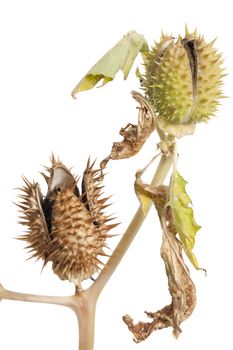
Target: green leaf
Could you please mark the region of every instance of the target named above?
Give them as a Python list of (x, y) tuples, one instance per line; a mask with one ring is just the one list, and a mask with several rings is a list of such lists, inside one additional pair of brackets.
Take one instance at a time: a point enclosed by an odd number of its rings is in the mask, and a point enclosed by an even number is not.
[(199, 269), (198, 261), (196, 257), (192, 251), (194, 247), (195, 243), (195, 237), (197, 232), (201, 227), (195, 222), (193, 210), (191, 207), (191, 200), (187, 193), (185, 188), (187, 183), (179, 173), (178, 171), (175, 171), (172, 177), (170, 188), (170, 193), (169, 204), (172, 209), (173, 219), (185, 252), (188, 257), (195, 268)]
[(88, 72), (84, 77), (77, 85), (72, 92), (72, 96), (75, 97), (77, 93), (93, 88), (101, 79), (102, 81), (102, 86), (114, 79), (116, 74), (120, 69), (124, 75), (124, 79), (126, 79), (137, 56), (140, 51), (143, 54), (148, 51), (148, 45), (144, 37), (136, 32), (132, 31), (124, 35), (122, 39), (101, 58)]

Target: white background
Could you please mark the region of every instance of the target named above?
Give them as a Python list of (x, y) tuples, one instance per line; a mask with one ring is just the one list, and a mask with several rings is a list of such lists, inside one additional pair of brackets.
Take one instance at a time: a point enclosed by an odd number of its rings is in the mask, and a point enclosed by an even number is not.
[[(224, 53), (226, 70), (230, 74), (225, 80), (224, 93), (230, 97), (232, 89), (232, 18), (231, 1), (222, 0), (218, 2), (210, 1), (112, 1), (10, 0), (0, 2), (0, 158), (1, 162), (0, 191), (0, 281), (6, 288), (23, 292), (62, 295), (73, 293), (73, 286), (67, 282), (62, 282), (51, 271), (49, 266), (41, 273), (41, 262), (27, 261), (23, 243), (13, 239), (24, 231), (17, 223), (17, 210), (12, 201), (17, 201), (15, 188), (22, 184), (21, 175), (40, 182), (45, 190), (43, 180), (39, 174), (43, 165), (49, 165), (49, 157), (52, 151), (59, 156), (67, 166), (73, 166), (76, 173), (81, 174), (89, 155), (100, 160), (110, 152), (112, 141), (119, 140), (118, 130), (129, 122), (136, 123), (137, 117), (136, 105), (129, 92), (140, 88), (134, 72), (141, 59), (136, 62), (127, 82), (123, 81), (121, 72), (116, 80), (105, 87), (80, 94), (74, 101), (70, 94), (75, 85), (94, 63), (127, 32), (133, 29), (144, 35), (150, 44), (159, 39), (161, 29), (175, 35), (184, 33), (185, 21), (193, 31), (196, 26), (208, 41), (218, 37), (216, 45)], [(143, 310), (155, 311), (170, 302), (163, 263), (159, 256), (161, 233), (158, 221), (152, 211), (119, 267), (102, 293), (97, 309), (95, 349), (126, 349), (193, 350), (205, 348), (217, 348), (232, 349), (232, 292), (232, 190), (232, 120), (231, 99), (224, 100), (217, 116), (206, 125), (199, 125), (194, 136), (185, 138), (179, 142), (179, 170), (189, 182), (188, 190), (193, 202), (197, 222), (203, 226), (198, 234), (195, 251), (201, 265), (207, 269), (208, 277), (189, 266), (197, 288), (198, 302), (192, 317), (182, 324), (183, 332), (178, 340), (173, 339), (170, 328), (153, 334), (146, 342), (136, 345), (120, 317), (127, 312), (137, 320), (144, 319)], [(0, 305), (0, 348), (5, 350), (20, 349), (60, 349), (75, 350), (78, 344), (76, 319), (71, 311), (58, 306), (21, 303), (3, 300)], [(115, 232), (122, 234), (138, 205), (133, 189), (134, 174), (137, 169), (143, 167), (152, 157), (157, 140), (154, 134), (140, 154), (131, 159), (110, 163), (106, 180), (106, 192), (113, 195), (114, 204), (111, 209), (117, 214), (122, 223)]]

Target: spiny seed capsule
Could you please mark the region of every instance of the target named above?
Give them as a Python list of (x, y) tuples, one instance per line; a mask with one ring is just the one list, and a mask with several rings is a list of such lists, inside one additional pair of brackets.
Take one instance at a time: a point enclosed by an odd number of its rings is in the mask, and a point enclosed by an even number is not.
[(159, 118), (159, 125), (167, 131), (174, 130), (171, 126), (180, 125), (186, 125), (195, 126), (196, 122), (206, 121), (215, 114), (219, 103), (219, 99), (223, 97), (221, 89), (223, 73), (221, 55), (214, 47), (215, 40), (210, 43), (206, 43), (204, 39), (196, 32), (190, 34), (186, 27), (186, 34), (184, 38), (179, 37), (176, 41), (174, 37), (162, 34), (160, 42), (155, 44), (148, 54), (145, 61), (145, 75), (142, 80), (142, 84), (147, 98), (148, 98)]
[(103, 187), (101, 183), (103, 176), (100, 169), (94, 170), (89, 160), (86, 169), (83, 175), (81, 195), (78, 186), (78, 181), (63, 164), (63, 163), (51, 156), (52, 166), (46, 169), (49, 175), (42, 173), (48, 185), (48, 190), (47, 195), (43, 197), (39, 185), (31, 182), (24, 178), (25, 186), (21, 188), (24, 194), (20, 195), (22, 202), (18, 205), (21, 210), (21, 224), (28, 226), (28, 232), (19, 238), (27, 242), (27, 247), (35, 258), (44, 260), (44, 266), (51, 260), (53, 271), (63, 280), (68, 280), (78, 285), (85, 279), (89, 278), (95, 273), (99, 271), (100, 267), (103, 263), (99, 260), (98, 256), (107, 256), (104, 251), (106, 244), (106, 239), (112, 236), (107, 232), (118, 224), (106, 224), (114, 218), (104, 215), (104, 209), (110, 204), (106, 204), (107, 198), (101, 198), (101, 191)]

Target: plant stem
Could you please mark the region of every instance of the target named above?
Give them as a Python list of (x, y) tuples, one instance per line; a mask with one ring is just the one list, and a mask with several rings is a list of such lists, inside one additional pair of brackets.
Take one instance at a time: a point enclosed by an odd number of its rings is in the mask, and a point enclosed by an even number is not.
[(43, 303), (54, 304), (71, 307), (72, 309), (72, 300), (73, 296), (62, 297), (60, 296), (50, 296), (38, 295), (23, 293), (16, 292), (4, 289), (2, 293), (2, 298), (5, 299), (17, 301), (34, 302)]
[(70, 308), (74, 311), (76, 315), (78, 320), (79, 330), (79, 350), (92, 350), (94, 346), (94, 334), (95, 312), (96, 307), (97, 295), (94, 295), (90, 290), (86, 290), (78, 293), (72, 296), (67, 296), (63, 297), (57, 296), (48, 296), (31, 294), (15, 292), (6, 289), (0, 284), (0, 300), (5, 299), (17, 301), (32, 302), (55, 304), (65, 306)]
[(73, 297), (73, 301), (74, 303), (72, 308), (76, 315), (78, 320), (79, 330), (79, 350), (94, 350), (94, 341), (95, 319), (95, 312), (96, 308), (97, 296), (91, 293), (90, 290), (86, 290), (78, 294)]
[[(88, 289), (93, 289), (93, 293), (99, 295), (117, 267), (127, 250), (132, 242), (145, 219), (147, 214), (151, 208), (152, 202), (151, 202), (147, 209), (147, 213), (143, 213), (143, 212), (140, 206), (128, 227), (122, 238), (115, 249), (112, 255), (109, 259), (106, 265), (102, 271), (93, 285)], [(171, 156), (168, 157), (162, 156), (159, 164), (151, 183), (151, 187), (157, 186), (162, 183), (165, 179), (172, 163), (173, 157)]]
[[(95, 317), (96, 303), (101, 292), (120, 262), (132, 242), (145, 219), (147, 214), (148, 213), (152, 203), (150, 203), (147, 208), (146, 213), (143, 212), (140, 206), (136, 213), (123, 236), (118, 244), (109, 260), (93, 285), (86, 290), (80, 292), (76, 289), (75, 295), (66, 297), (37, 295), (14, 292), (5, 289), (0, 284), (0, 300), (5, 299), (30, 302), (34, 302), (56, 304), (69, 307), (74, 311), (78, 319), (79, 331), (79, 350), (94, 350), (94, 329)], [(152, 187), (162, 184), (166, 177), (172, 163), (173, 157), (162, 156), (159, 164), (151, 183)]]
[[(126, 231), (113, 253), (108, 262), (92, 286), (86, 290), (76, 294), (73, 307), (72, 308), (75, 312), (77, 316), (79, 325), (79, 350), (94, 350), (94, 334), (95, 312), (97, 300), (102, 290), (112, 275), (132, 242), (145, 219), (148, 212), (152, 204), (152, 201), (147, 208), (147, 212), (143, 213), (140, 206)], [(172, 163), (173, 157), (171, 156), (168, 157), (162, 156), (159, 164), (151, 183), (152, 187), (161, 184), (165, 179)]]

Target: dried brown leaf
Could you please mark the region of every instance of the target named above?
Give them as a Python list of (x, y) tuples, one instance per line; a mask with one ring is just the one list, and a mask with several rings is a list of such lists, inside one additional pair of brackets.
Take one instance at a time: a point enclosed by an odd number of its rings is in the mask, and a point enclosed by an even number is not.
[(136, 181), (136, 189), (149, 197), (154, 203), (159, 215), (162, 229), (163, 231), (163, 241), (160, 253), (165, 265), (166, 272), (168, 280), (169, 291), (172, 299), (171, 304), (154, 313), (152, 312), (146, 312), (147, 316), (153, 320), (150, 322), (141, 322), (134, 324), (132, 319), (129, 315), (125, 315), (123, 319), (134, 336), (134, 341), (138, 343), (145, 339), (154, 331), (172, 326), (173, 330), (173, 335), (177, 338), (181, 332), (180, 324), (192, 314), (196, 304), (196, 294), (195, 287), (190, 277), (189, 271), (183, 260), (182, 253), (182, 244), (176, 237), (176, 232), (171, 213), (171, 208), (167, 205), (168, 199), (168, 187), (162, 185), (151, 189), (149, 185), (144, 185), (139, 176)]
[(115, 160), (126, 158), (130, 158), (139, 152), (142, 147), (147, 139), (154, 130), (155, 128), (155, 116), (153, 111), (148, 101), (140, 93), (133, 91), (132, 94), (133, 97), (139, 104), (138, 124), (136, 125), (129, 123), (125, 127), (120, 129), (120, 134), (124, 139), (120, 142), (114, 142), (112, 148), (110, 155), (104, 159), (101, 163), (101, 167), (104, 168), (110, 159)]

